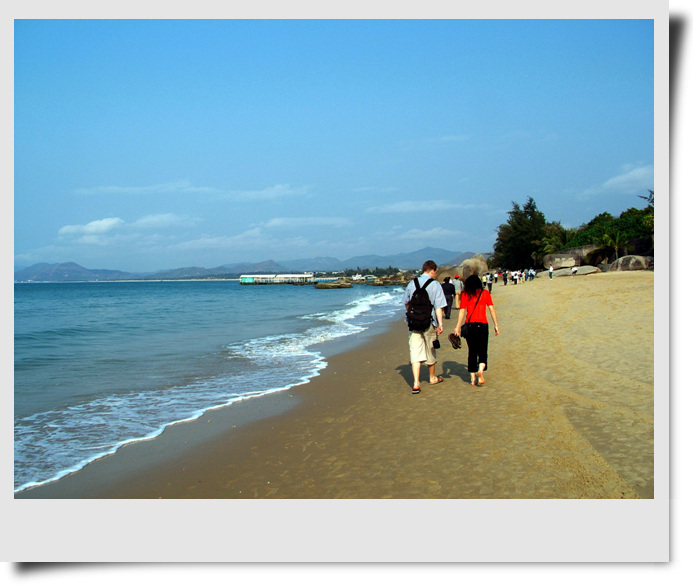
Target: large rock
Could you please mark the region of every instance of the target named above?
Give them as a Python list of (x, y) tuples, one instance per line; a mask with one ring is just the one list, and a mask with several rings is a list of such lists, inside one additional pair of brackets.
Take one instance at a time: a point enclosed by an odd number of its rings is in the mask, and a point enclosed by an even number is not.
[(609, 266), (609, 271), (628, 271), (654, 269), (654, 258), (647, 256), (628, 255), (618, 259)]
[(442, 282), (446, 276), (453, 279), (455, 275), (459, 274), (462, 281), (466, 280), (468, 276), (474, 274), (481, 275), (488, 272), (488, 266), (485, 258), (482, 254), (478, 254), (473, 257), (464, 261), (459, 265), (452, 267), (441, 267), (437, 276), (437, 280)]
[[(586, 275), (595, 273), (599, 273), (602, 271), (600, 269), (594, 266), (588, 265), (582, 265), (584, 266), (579, 266), (576, 275)], [(554, 278), (568, 276), (572, 276), (572, 268), (561, 268), (563, 269), (554, 270), (553, 276)], [(549, 279), (549, 271), (543, 271), (536, 274), (536, 278), (545, 278)]]
[(544, 256), (543, 261), (543, 265), (547, 270), (551, 265), (555, 269), (570, 268), (576, 265), (580, 266), (585, 264), (586, 257), (593, 251), (597, 249), (598, 245), (588, 245), (569, 249)]

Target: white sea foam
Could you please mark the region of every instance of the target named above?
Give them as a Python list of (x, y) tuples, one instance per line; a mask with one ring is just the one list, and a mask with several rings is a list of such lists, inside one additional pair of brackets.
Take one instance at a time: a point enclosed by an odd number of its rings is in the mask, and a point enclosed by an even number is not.
[(202, 375), (185, 384), (109, 396), (15, 418), (15, 491), (50, 482), (82, 468), (94, 460), (113, 453), (125, 444), (159, 436), (168, 425), (198, 418), (206, 411), (228, 405), (243, 399), (280, 391), (304, 384), (317, 375), (328, 365), (317, 345), (364, 331), (370, 324), (394, 315), (401, 292), (397, 290), (374, 291), (332, 311), (318, 312), (300, 317), (313, 325), (303, 331), (266, 336), (228, 344), (225, 353), (227, 367), (218, 373)]

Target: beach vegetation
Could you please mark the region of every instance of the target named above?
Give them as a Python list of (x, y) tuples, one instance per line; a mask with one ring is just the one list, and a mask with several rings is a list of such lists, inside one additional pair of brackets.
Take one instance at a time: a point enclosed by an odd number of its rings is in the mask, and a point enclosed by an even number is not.
[(588, 264), (598, 264), (614, 254), (615, 258), (634, 250), (636, 254), (654, 254), (654, 190), (648, 190), (648, 196), (637, 196), (648, 202), (645, 208), (631, 207), (616, 217), (607, 211), (599, 214), (578, 228), (565, 228), (560, 221), (547, 222), (543, 213), (539, 211), (533, 198), (529, 197), (523, 207), (513, 201), (506, 223), (499, 226), (493, 253), (488, 260), (489, 267), (508, 268), (523, 268), (540, 267), (545, 255), (589, 245), (599, 246), (590, 255)]
[(551, 254), (565, 249), (568, 242), (570, 242), (577, 235), (577, 229), (563, 227), (560, 221), (554, 221), (546, 224), (544, 228), (545, 235), (542, 239), (542, 243), (541, 254)]
[(546, 221), (545, 215), (539, 210), (534, 199), (529, 196), (522, 207), (516, 202), (512, 201), (512, 208), (508, 213), (508, 221), (498, 227), (498, 231), (492, 257), (489, 262), (489, 266), (515, 268), (527, 268), (537, 266), (537, 255), (540, 251), (543, 244), (542, 240), (546, 235), (545, 231)]

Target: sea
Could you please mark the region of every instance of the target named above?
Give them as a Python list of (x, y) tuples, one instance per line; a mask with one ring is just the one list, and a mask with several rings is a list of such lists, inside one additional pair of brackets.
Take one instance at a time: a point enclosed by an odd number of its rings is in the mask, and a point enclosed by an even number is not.
[(126, 444), (160, 435), (168, 425), (198, 418), (207, 410), (306, 384), (326, 367), (330, 355), (356, 345), (388, 325), (403, 310), (400, 304), (403, 288), (362, 285), (341, 289), (317, 289), (308, 285), (243, 285), (233, 280), (211, 281), (160, 281), (61, 283), (15, 283), (14, 292), (14, 492), (62, 478)]

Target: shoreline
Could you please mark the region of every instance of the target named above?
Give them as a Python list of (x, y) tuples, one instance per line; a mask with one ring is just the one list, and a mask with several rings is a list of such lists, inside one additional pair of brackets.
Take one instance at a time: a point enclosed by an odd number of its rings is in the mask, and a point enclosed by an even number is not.
[(138, 499), (225, 498), (654, 498), (654, 273), (641, 271), (543, 279), (518, 285), (495, 284), (492, 293), (499, 317), (502, 335), (490, 338), (487, 383), (481, 389), (470, 386), (466, 366), (466, 349), (453, 350), (446, 339), (456, 323), (457, 310), (445, 321), (437, 370), (446, 381), (433, 387), (424, 382), (420, 395), (412, 395), (406, 326), (397, 316), (382, 326), (383, 332), (355, 334), (357, 346), (329, 356), (324, 370), (306, 384), (209, 411), (196, 421), (172, 425), (154, 439), (132, 443), (62, 479), (16, 493), (15, 498)]
[(375, 323), (364, 331), (316, 345), (328, 366), (304, 382), (283, 390), (271, 391), (255, 396), (246, 397), (224, 406), (208, 408), (197, 418), (170, 423), (156, 436), (128, 441), (113, 452), (96, 458), (77, 470), (69, 472), (57, 479), (43, 482), (15, 492), (14, 499), (34, 498), (67, 498), (72, 499), (103, 498), (103, 491), (108, 492), (108, 498), (116, 497), (111, 490), (114, 484), (129, 485), (142, 474), (158, 467), (164, 468), (189, 452), (209, 442), (213, 443), (230, 431), (240, 431), (244, 427), (252, 426), (264, 420), (280, 416), (301, 405), (305, 400), (301, 394), (301, 390), (323, 376), (333, 358), (352, 352), (375, 340), (400, 324), (403, 316), (398, 315)]

